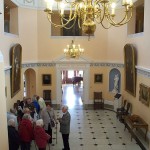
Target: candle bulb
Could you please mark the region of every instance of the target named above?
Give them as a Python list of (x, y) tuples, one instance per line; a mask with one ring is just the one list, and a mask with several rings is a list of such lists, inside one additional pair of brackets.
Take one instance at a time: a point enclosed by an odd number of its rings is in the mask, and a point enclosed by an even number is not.
[(116, 14), (115, 13), (115, 10), (116, 4), (114, 3), (111, 4), (112, 11), (112, 15)]
[(113, 7), (112, 11), (112, 15), (116, 14), (115, 13), (115, 9)]

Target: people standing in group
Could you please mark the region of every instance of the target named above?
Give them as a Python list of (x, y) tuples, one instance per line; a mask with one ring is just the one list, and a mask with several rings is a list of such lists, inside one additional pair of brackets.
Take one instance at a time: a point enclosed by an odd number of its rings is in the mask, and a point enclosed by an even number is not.
[(56, 117), (54, 111), (54, 110), (51, 105), (51, 103), (47, 103), (46, 106), (47, 107), (43, 109), (41, 113), (41, 117), (43, 120), (44, 124), (44, 128), (47, 134), (49, 134), (51, 137), (49, 140), (50, 145), (52, 142), (52, 130), (53, 126), (51, 122), (54, 121), (55, 125), (57, 122)]
[(51, 138), (50, 135), (47, 134), (43, 128), (43, 121), (44, 120), (40, 119), (36, 121), (36, 125), (34, 129), (34, 139), (36, 143), (37, 147), (38, 145), (39, 150), (46, 150), (46, 146), (49, 139)]
[(22, 120), (19, 125), (18, 129), (21, 142), (21, 150), (30, 150), (31, 141), (33, 140), (33, 126), (30, 119), (32, 119), (29, 117), (31, 117), (30, 115), (26, 113), (26, 114), (23, 115)]
[(13, 119), (9, 119), (8, 122), (8, 134), (9, 146), (9, 150), (18, 150), (19, 149), (20, 141), (19, 135), (17, 130), (14, 128), (16, 128), (15, 124), (15, 120)]
[(31, 117), (34, 118), (35, 108), (31, 98), (27, 98), (26, 100), (26, 103), (25, 107), (29, 108)]
[(62, 135), (63, 143), (64, 147), (63, 150), (70, 150), (69, 141), (70, 126), (71, 117), (69, 112), (68, 111), (68, 106), (62, 106), (62, 111), (63, 115), (60, 119), (59, 117), (58, 119), (60, 123), (60, 131)]
[(25, 97), (22, 98), (24, 99), (20, 102), (19, 107), (20, 105), (22, 110), (23, 110), (26, 104), (26, 102), (27, 98)]

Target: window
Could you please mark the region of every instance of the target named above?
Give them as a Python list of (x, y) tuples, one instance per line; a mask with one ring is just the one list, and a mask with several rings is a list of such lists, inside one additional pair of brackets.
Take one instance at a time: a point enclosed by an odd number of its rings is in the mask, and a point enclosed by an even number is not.
[(133, 16), (131, 20), (129, 21), (128, 26), (128, 35), (133, 34), (144, 32), (144, 0), (139, 0), (134, 3)]
[[(82, 28), (81, 30), (78, 26), (78, 19), (76, 19), (76, 21), (74, 25), (71, 29), (67, 29), (63, 28), (55, 27), (52, 25), (51, 26), (51, 36), (83, 36), (84, 34), (82, 32)], [(60, 18), (58, 14), (53, 14), (52, 17), (52, 22), (57, 23), (55, 24), (60, 24), (61, 20), (60, 22)], [(66, 26), (69, 27), (73, 24), (74, 20), (73, 20)], [(65, 18), (68, 19), (69, 17), (69, 16), (66, 11)], [(64, 22), (65, 24), (65, 21)]]
[(4, 32), (15, 34), (18, 34), (18, 9), (17, 5), (12, 2), (13, 1), (5, 0), (4, 3)]
[(144, 31), (144, 5), (143, 4), (141, 5), (136, 8), (136, 16), (135, 29), (135, 33), (139, 33)]
[(74, 77), (74, 70), (68, 70), (68, 78), (70, 78)]
[[(78, 25), (78, 18), (77, 20), (76, 18), (75, 23), (73, 27), (69, 29), (62, 28), (62, 32), (63, 30), (62, 35), (63, 36), (81, 36), (82, 34), (82, 32)], [(74, 20), (73, 20), (66, 26), (69, 28), (74, 22)], [(69, 18), (68, 14), (65, 18), (68, 20)], [(64, 25), (66, 22), (67, 21), (64, 21)]]

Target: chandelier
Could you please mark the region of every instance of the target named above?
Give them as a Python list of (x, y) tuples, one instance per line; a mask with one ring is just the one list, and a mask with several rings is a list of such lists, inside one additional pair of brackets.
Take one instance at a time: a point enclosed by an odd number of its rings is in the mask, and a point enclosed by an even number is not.
[[(112, 26), (118, 27), (127, 23), (128, 23), (132, 16), (133, 3), (132, 0), (46, 0), (47, 6), (48, 7), (44, 10), (47, 14), (47, 17), (50, 23), (56, 27), (64, 28), (69, 29), (73, 27), (76, 21), (77, 21), (79, 28), (81, 28), (83, 33), (90, 35), (94, 34), (94, 33), (96, 29), (96, 24), (100, 24), (106, 29), (110, 28)], [(117, 18), (116, 11), (116, 7), (117, 5), (124, 8), (123, 17), (119, 20), (115, 18)], [(56, 14), (57, 13), (60, 19), (60, 23), (53, 22), (52, 20), (52, 16)], [(54, 2), (56, 7), (53, 9), (52, 10)], [(68, 15), (69, 17), (67, 18), (64, 16)]]
[(64, 54), (65, 54), (67, 58), (79, 58), (80, 55), (83, 54), (84, 50), (83, 48), (80, 48), (80, 45), (75, 45), (73, 39), (70, 45), (67, 45), (67, 49), (64, 49)]

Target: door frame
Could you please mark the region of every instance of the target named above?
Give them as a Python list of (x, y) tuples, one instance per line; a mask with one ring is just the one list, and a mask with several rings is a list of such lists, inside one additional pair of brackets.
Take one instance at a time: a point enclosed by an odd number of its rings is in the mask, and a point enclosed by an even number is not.
[(82, 100), (83, 104), (89, 104), (89, 84), (90, 74), (89, 72), (90, 68), (90, 64), (88, 63), (75, 63), (71, 62), (67, 63), (62, 63), (62, 62), (60, 63), (56, 63), (56, 90), (57, 92), (56, 97), (56, 104), (61, 104), (62, 102), (62, 89), (61, 87), (62, 83), (62, 79), (61, 72), (64, 70), (83, 70), (83, 95)]

